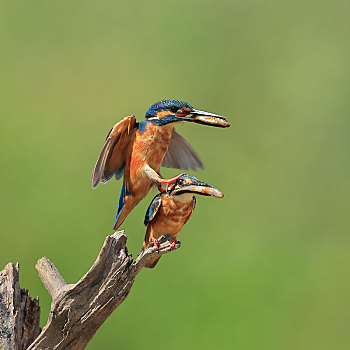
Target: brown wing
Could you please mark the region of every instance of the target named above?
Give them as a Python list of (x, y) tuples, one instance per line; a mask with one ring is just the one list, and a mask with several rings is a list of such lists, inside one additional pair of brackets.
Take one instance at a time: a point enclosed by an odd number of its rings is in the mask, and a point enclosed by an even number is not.
[(162, 162), (163, 167), (171, 168), (188, 170), (189, 169), (203, 168), (203, 165), (198, 155), (187, 141), (179, 134), (173, 129), (172, 135), (170, 143), (168, 149)]
[(135, 126), (136, 122), (135, 116), (129, 116), (124, 118), (113, 127), (107, 136), (105, 143), (95, 166), (91, 179), (93, 189), (100, 183), (106, 183), (114, 174), (118, 180), (122, 177), (124, 170), (130, 144), (136, 130)]

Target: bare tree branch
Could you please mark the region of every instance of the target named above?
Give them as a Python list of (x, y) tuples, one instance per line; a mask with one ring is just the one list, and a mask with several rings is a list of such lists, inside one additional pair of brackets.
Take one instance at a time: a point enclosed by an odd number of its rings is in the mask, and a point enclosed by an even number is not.
[(65, 281), (55, 266), (50, 260), (44, 257), (37, 261), (36, 266), (35, 266), (39, 273), (39, 277), (52, 298), (54, 300), (63, 288), (64, 290), (67, 285)]
[(40, 333), (40, 309), (38, 303), (38, 298), (32, 300), (29, 296), (28, 290), (20, 289), (19, 282), (19, 264), (8, 263), (4, 269), (0, 273), (0, 349), (19, 350), (26, 349)]
[(159, 251), (157, 251), (152, 243), (142, 251), (134, 262), (132, 256), (127, 253), (126, 243), (127, 237), (122, 230), (106, 237), (102, 248), (95, 262), (88, 272), (75, 284), (67, 284), (51, 261), (44, 257), (37, 262), (36, 266), (39, 276), (52, 298), (51, 310), (47, 324), (29, 348), (30, 350), (39, 349), (71, 349), (75, 350), (84, 349), (97, 330), (108, 317), (127, 297), (134, 282), (135, 277), (147, 263), (150, 259), (180, 247), (180, 242), (176, 242), (175, 248), (171, 248), (172, 236), (167, 234), (159, 239)]

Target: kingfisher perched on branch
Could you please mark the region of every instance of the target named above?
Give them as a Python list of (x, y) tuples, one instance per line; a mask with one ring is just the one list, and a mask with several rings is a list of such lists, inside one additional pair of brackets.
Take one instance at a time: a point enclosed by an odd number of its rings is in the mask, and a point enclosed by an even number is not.
[[(183, 226), (190, 218), (194, 210), (196, 202), (195, 194), (220, 198), (224, 196), (219, 190), (208, 184), (200, 181), (196, 177), (184, 174), (172, 184), (170, 184), (168, 190), (160, 193), (154, 197), (146, 213), (144, 223), (147, 227), (145, 238), (143, 245), (143, 250), (152, 241), (158, 250), (158, 238), (165, 234), (171, 234), (173, 238), (172, 246), (174, 247), (176, 242), (177, 237)], [(154, 268), (160, 258), (160, 256), (151, 260), (145, 267)]]
[(164, 183), (168, 185), (177, 180), (183, 174), (171, 179), (163, 179), (159, 174), (160, 166), (179, 169), (194, 169), (203, 167), (200, 158), (186, 140), (175, 131), (174, 125), (179, 123), (190, 122), (218, 127), (229, 127), (230, 125), (224, 117), (214, 114), (194, 109), (189, 103), (176, 100), (163, 100), (152, 105), (148, 110), (143, 121), (137, 123), (135, 116), (129, 116), (124, 118), (113, 127), (107, 136), (105, 143), (95, 166), (92, 176), (92, 187), (94, 188), (100, 183), (105, 183), (114, 175), (118, 181), (124, 175), (114, 228), (117, 229), (136, 205), (146, 196), (152, 186), (157, 183), (159, 189)]

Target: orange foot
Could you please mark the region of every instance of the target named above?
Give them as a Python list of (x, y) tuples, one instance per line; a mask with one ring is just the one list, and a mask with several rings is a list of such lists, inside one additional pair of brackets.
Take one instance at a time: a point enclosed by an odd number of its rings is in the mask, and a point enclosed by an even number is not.
[(171, 249), (174, 249), (177, 241), (175, 238), (172, 240), (171, 247)]
[(165, 183), (167, 184), (166, 188), (166, 192), (168, 189), (170, 184), (174, 182), (180, 178), (182, 176), (186, 174), (183, 173), (181, 174), (176, 176), (170, 179), (159, 179), (158, 182), (161, 183)]
[(154, 243), (154, 248), (155, 246), (156, 251), (159, 251), (159, 247), (158, 240), (153, 237), (152, 238), (151, 236), (150, 241)]

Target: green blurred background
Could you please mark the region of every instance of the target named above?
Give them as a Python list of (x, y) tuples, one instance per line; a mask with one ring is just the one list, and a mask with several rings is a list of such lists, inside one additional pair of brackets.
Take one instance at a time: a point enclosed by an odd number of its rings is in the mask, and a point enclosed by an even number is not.
[[(90, 343), (87, 349), (150, 349), (161, 346), (168, 349), (348, 349), (350, 340), (349, 280), (350, 112), (350, 47), (349, 32), (350, 1), (190, 1), (164, 2), (159, 0), (126, 2), (106, 1), (42, 1), (0, 1), (1, 197), (1, 270), (8, 261), (21, 263), (21, 287), (29, 289), (31, 296), (39, 295), (44, 326), (49, 312), (50, 299), (34, 268), (37, 259), (45, 255), (55, 263), (67, 282), (75, 282), (87, 271), (96, 258), (106, 235), (111, 233), (121, 184), (115, 180), (92, 191), (89, 178), (106, 135), (112, 125), (128, 114), (135, 114), (140, 121), (150, 104), (164, 98), (187, 100), (195, 107), (227, 116), (232, 125), (229, 130), (195, 125), (179, 126), (178, 131), (187, 138), (203, 159), (205, 169), (192, 174), (222, 189), (225, 199), (198, 198), (196, 212), (180, 234), (181, 249), (163, 258), (155, 270), (144, 270), (137, 278), (129, 297), (105, 323)], [(144, 236), (143, 217), (154, 191), (132, 213), (122, 227), (128, 235), (128, 248), (134, 256), (138, 253)], [(162, 175), (175, 175), (177, 170), (167, 170)]]

